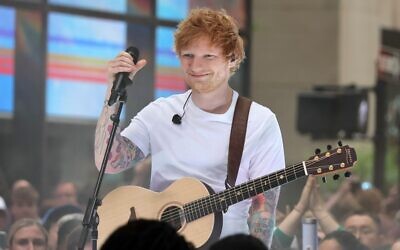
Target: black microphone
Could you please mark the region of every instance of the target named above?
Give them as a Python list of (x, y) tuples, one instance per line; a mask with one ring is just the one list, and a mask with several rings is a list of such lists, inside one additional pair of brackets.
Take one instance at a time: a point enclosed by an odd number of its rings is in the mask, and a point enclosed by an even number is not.
[[(110, 106), (114, 104), (124, 93), (125, 89), (128, 85), (132, 84), (132, 82), (129, 78), (129, 73), (127, 72), (120, 72), (116, 74), (115, 79), (113, 83), (113, 88), (112, 86), (110, 97), (108, 101), (108, 105)], [(127, 54), (128, 53), (132, 56), (134, 64), (136, 64), (138, 60), (139, 54), (139, 50), (135, 47), (132, 46), (126, 49)]]
[(184, 117), (185, 113), (185, 108), (190, 97), (192, 93), (191, 91), (187, 98), (184, 104), (182, 110), (183, 108), (183, 113), (181, 117), (179, 114), (174, 114), (172, 118), (172, 122), (177, 125), (180, 125), (182, 122), (182, 118)]
[(177, 125), (181, 124), (181, 121), (184, 114), (183, 113), (182, 118), (180, 115), (176, 114), (172, 117), (172, 122)]

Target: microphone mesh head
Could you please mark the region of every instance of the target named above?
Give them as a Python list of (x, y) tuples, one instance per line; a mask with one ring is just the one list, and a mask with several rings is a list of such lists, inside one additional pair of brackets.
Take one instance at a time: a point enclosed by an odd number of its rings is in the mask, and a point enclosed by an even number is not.
[(134, 63), (136, 64), (138, 60), (139, 56), (139, 51), (136, 47), (132, 46), (131, 46), (127, 48), (126, 51), (128, 53), (132, 56), (133, 60)]

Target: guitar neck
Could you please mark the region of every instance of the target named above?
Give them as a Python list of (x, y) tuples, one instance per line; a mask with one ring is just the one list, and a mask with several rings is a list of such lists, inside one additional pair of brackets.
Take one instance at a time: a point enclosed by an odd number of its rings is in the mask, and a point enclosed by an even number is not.
[(255, 196), (271, 189), (305, 176), (306, 175), (305, 168), (306, 161), (294, 165), (288, 166), (284, 169), (273, 173), (227, 189), (221, 192), (191, 202), (184, 205), (184, 212), (186, 220), (190, 222), (197, 219), (212, 213), (222, 211), (232, 205), (244, 200)]

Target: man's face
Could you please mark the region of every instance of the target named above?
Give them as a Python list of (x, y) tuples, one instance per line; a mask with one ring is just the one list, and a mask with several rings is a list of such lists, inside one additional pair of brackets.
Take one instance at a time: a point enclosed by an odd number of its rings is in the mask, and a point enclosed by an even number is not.
[(346, 230), (350, 232), (363, 244), (373, 249), (380, 246), (381, 238), (378, 227), (374, 221), (370, 216), (366, 215), (352, 215), (345, 220), (344, 226)]
[(60, 206), (68, 204), (76, 205), (78, 204), (77, 199), (77, 193), (75, 188), (73, 184), (71, 183), (65, 183), (60, 185), (56, 188), (56, 189), (54, 193), (55, 203), (56, 206)]
[(42, 232), (37, 226), (33, 225), (25, 227), (24, 227), (18, 230), (15, 234), (11, 243), (10, 244), (10, 250), (44, 250), (47, 248), (46, 243), (45, 237)]
[(220, 88), (223, 88), (227, 86), (230, 75), (230, 69), (233, 65), (233, 62), (228, 62), (227, 58), (223, 54), (221, 48), (212, 45), (207, 37), (201, 37), (194, 41), (185, 48), (184, 48), (179, 52), (179, 56), (184, 75), (184, 80), (194, 92), (203, 93), (208, 93)]
[(31, 218), (35, 219), (38, 218), (38, 211), (37, 204), (33, 202), (18, 200), (17, 201), (13, 201), (11, 208), (11, 212), (15, 221), (22, 218)]

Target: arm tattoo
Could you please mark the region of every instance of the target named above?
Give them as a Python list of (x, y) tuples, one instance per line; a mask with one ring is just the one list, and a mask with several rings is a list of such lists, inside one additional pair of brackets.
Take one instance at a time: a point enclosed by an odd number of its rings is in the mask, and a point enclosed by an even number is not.
[(253, 201), (250, 213), (249, 224), (250, 231), (252, 235), (260, 239), (264, 244), (270, 248), (271, 246), (273, 232), (275, 225), (275, 213), (280, 191), (279, 187), (272, 189), (267, 191), (253, 198)]
[[(107, 167), (108, 172), (119, 172), (135, 165), (139, 160), (144, 159), (144, 155), (142, 151), (128, 139), (120, 135), (120, 130), (121, 129), (117, 128), (114, 141), (110, 152), (108, 160)], [(96, 165), (99, 169), (102, 161), (106, 150), (107, 144), (112, 128), (112, 122), (109, 117), (113, 114), (113, 108), (106, 106), (104, 108), (96, 128), (95, 139), (95, 151)]]
[(116, 141), (118, 142), (115, 148), (112, 149), (111, 152), (108, 165), (114, 169), (120, 171), (134, 166), (140, 160), (144, 159), (144, 155), (142, 151), (134, 144), (127, 138), (123, 137), (118, 134), (118, 137), (116, 134)]

